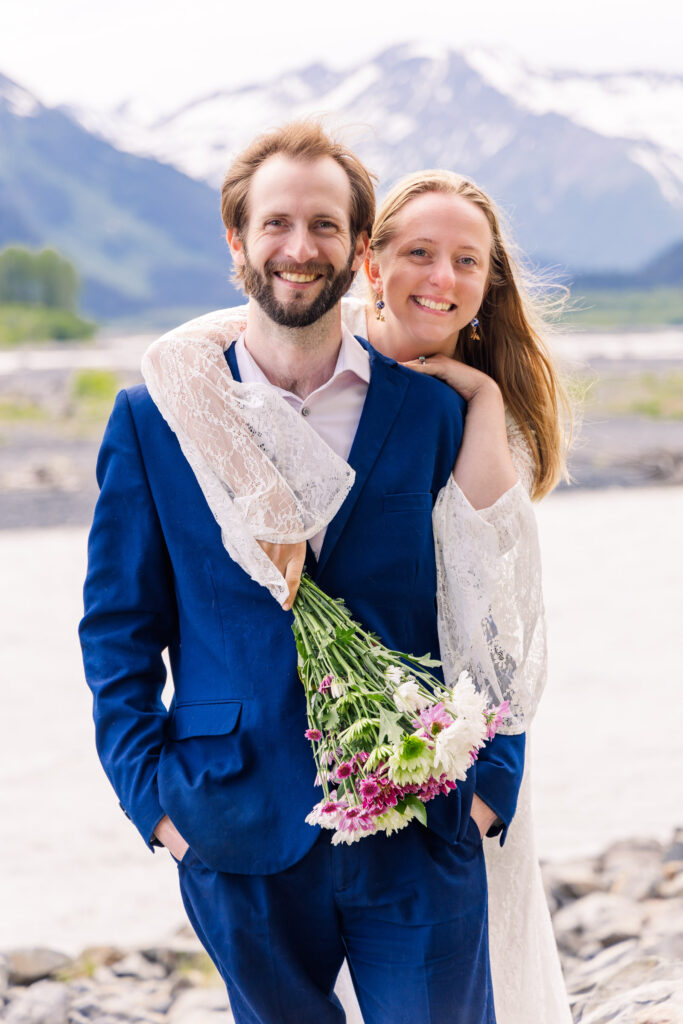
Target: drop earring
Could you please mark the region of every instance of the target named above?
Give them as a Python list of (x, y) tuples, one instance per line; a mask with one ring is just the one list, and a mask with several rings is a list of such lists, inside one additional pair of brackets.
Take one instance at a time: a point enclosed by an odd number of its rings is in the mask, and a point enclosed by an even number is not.
[(479, 321), (477, 317), (474, 317), (470, 323), (471, 331), (471, 340), (476, 342), (481, 340), (480, 335), (478, 330), (479, 326)]
[(375, 302), (376, 308), (376, 320), (383, 322), (386, 321), (382, 311), (385, 307), (384, 301), (380, 298)]

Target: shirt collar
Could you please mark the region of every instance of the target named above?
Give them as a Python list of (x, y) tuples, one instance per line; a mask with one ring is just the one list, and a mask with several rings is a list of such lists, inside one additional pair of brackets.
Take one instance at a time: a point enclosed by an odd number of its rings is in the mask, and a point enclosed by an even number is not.
[[(332, 377), (320, 387), (326, 387), (345, 372), (351, 373), (365, 383), (369, 385), (370, 377), (370, 360), (368, 351), (362, 346), (347, 327), (342, 323), (342, 336), (340, 350)], [(267, 384), (285, 396), (291, 393), (271, 383), (248, 351), (245, 342), (245, 336), (246, 332), (242, 332), (236, 342), (235, 353), (242, 381), (251, 383), (258, 382)]]

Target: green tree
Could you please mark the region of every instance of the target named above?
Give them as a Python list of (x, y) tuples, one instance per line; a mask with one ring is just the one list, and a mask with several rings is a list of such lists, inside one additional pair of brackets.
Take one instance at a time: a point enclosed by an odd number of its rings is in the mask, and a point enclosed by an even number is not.
[(72, 264), (57, 252), (48, 248), (36, 253), (19, 246), (11, 246), (0, 252), (0, 302), (75, 310), (79, 285), (78, 276)]
[(76, 310), (79, 285), (78, 277), (74, 267), (70, 262), (53, 250), (46, 249), (36, 255), (36, 263), (38, 278), (41, 284), (42, 294), (40, 304), (46, 307)]

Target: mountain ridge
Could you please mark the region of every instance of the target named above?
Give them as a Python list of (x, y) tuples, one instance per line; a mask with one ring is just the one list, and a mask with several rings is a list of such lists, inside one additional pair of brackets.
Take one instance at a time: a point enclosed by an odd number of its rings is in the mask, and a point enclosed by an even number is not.
[[(428, 49), (410, 44), (391, 47), (370, 60), (341, 71), (317, 63), (235, 89), (217, 90), (146, 122), (119, 112), (109, 121), (100, 113), (73, 111), (92, 130), (106, 133), (116, 144), (181, 168), (187, 175), (218, 185), (232, 155), (258, 131), (292, 118), (330, 110), (329, 123), (352, 125), (345, 135), (386, 186), (406, 172), (434, 165), (453, 167), (477, 179), (510, 213), (524, 249), (562, 264), (598, 270), (614, 266), (628, 272), (664, 247), (683, 235), (683, 128), (678, 149), (661, 147), (653, 137), (626, 131), (624, 99), (634, 82), (626, 76), (605, 76), (609, 92), (618, 80), (628, 80), (618, 96), (621, 132), (604, 130), (613, 120), (602, 108), (602, 133), (597, 130), (597, 114), (576, 109), (577, 87), (595, 89), (599, 77), (567, 72), (555, 74), (555, 93), (542, 75), (482, 57), (483, 50), (462, 55), (446, 48)], [(668, 76), (675, 94), (683, 99), (683, 77)], [(540, 99), (544, 81), (550, 90), (544, 106)], [(524, 72), (527, 94), (517, 86)], [(585, 226), (583, 240), (576, 229), (577, 221)], [(631, 251), (633, 239), (638, 238), (641, 251)]]

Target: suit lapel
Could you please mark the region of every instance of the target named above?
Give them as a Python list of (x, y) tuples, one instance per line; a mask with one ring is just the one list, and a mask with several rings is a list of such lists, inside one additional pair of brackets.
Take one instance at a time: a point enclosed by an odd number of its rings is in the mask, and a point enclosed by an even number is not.
[(376, 352), (367, 342), (358, 338), (370, 354), (371, 375), (366, 399), (348, 460), (355, 472), (355, 482), (340, 510), (327, 528), (317, 566), (318, 574), (322, 571), (342, 533), (372, 469), (386, 441), (403, 402), (408, 385), (407, 375), (398, 373), (398, 364)]
[(241, 377), (239, 371), (235, 349), (236, 341), (233, 341), (229, 347), (225, 352), (225, 357), (234, 380), (241, 383)]

